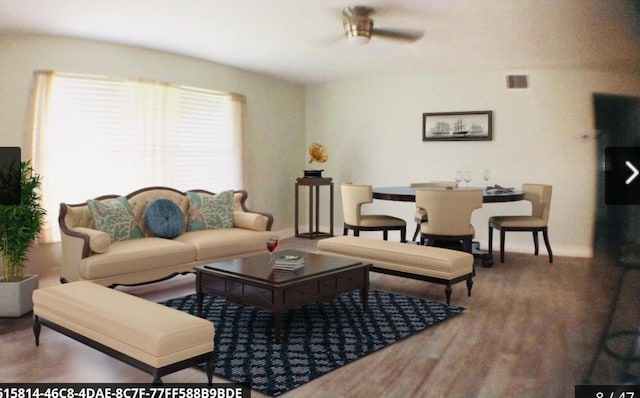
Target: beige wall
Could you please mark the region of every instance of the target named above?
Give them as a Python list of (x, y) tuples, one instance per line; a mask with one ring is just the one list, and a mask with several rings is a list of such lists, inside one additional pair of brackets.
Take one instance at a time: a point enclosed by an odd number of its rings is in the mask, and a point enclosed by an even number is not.
[[(274, 229), (290, 228), (293, 223), (293, 182), (300, 173), (304, 160), (304, 87), (284, 81), (192, 58), (154, 51), (90, 41), (39, 36), (0, 36), (0, 115), (0, 146), (23, 146), (26, 141), (29, 94), (34, 70), (53, 70), (67, 72), (142, 78), (244, 94), (247, 99), (247, 125), (244, 143), (245, 165), (245, 186), (232, 188), (243, 188), (249, 191), (249, 204), (253, 209), (273, 212), (275, 220)], [(73, 159), (73, 143), (69, 143), (69, 160)], [(96, 196), (100, 195), (114, 192), (97, 192)], [(92, 132), (87, 132), (88, 140)]]
[[(518, 187), (525, 182), (549, 183), (554, 186), (550, 223), (550, 238), (555, 254), (587, 256), (591, 254), (595, 203), (595, 186), (597, 166), (592, 96), (596, 92), (633, 95), (640, 96), (640, 80), (637, 76), (581, 70), (529, 70), (516, 72), (529, 74), (531, 87), (526, 90), (506, 90), (504, 77), (513, 71), (494, 71), (451, 74), (447, 73), (337, 82), (306, 87), (306, 120), (307, 142), (318, 141), (327, 147), (331, 159), (324, 165), (325, 174), (334, 178), (337, 186), (342, 182), (368, 183), (375, 186), (402, 185), (417, 181), (453, 179), (456, 170), (470, 169), (473, 173), (472, 185), (483, 185), (482, 173), (485, 168), (492, 170), (491, 184)], [(494, 118), (494, 140), (487, 142), (422, 142), (422, 112), (492, 110)], [(490, 215), (527, 212), (527, 201), (507, 204), (487, 204), (473, 215), (477, 239), (485, 246), (487, 241), (487, 220)], [(375, 200), (369, 211), (389, 213), (406, 219), (413, 233), (413, 204)], [(531, 234), (508, 234), (508, 250), (532, 251)], [(342, 211), (338, 201), (336, 212), (338, 226), (342, 224)]]
[[(328, 83), (304, 87), (261, 75), (192, 58), (154, 51), (82, 40), (36, 36), (0, 36), (0, 108), (0, 145), (21, 145), (25, 142), (29, 92), (33, 70), (43, 69), (144, 78), (241, 93), (247, 96), (248, 119), (244, 145), (247, 167), (245, 188), (249, 191), (251, 208), (273, 212), (276, 221), (274, 229), (289, 235), (293, 227), (293, 183), (306, 166), (306, 146), (312, 141), (320, 141), (329, 150), (329, 161), (319, 166), (336, 181), (336, 233), (340, 233), (342, 221), (338, 183), (345, 181), (363, 182), (375, 185), (403, 185), (413, 181), (453, 178), (456, 169), (471, 169), (475, 175), (472, 184), (481, 184), (482, 169), (489, 168), (492, 173), (491, 183), (518, 187), (524, 182), (546, 182), (554, 185), (550, 235), (556, 254), (587, 255), (591, 254), (597, 158), (591, 95), (596, 92), (640, 96), (639, 76), (576, 69), (558, 70), (548, 69), (429, 74)], [(492, 110), (494, 114), (494, 140), (489, 142), (421, 142), (422, 112)], [(526, 203), (491, 204), (476, 212), (473, 220), (480, 241), (486, 245), (486, 220), (492, 214), (527, 211)], [(412, 205), (405, 203), (375, 201), (372, 210), (390, 213), (405, 218), (413, 229)], [(530, 75), (530, 88), (526, 90), (505, 90), (505, 75), (516, 72)], [(508, 237), (510, 250), (531, 250), (530, 236), (516, 234)], [(69, 154), (72, 159), (73, 147), (70, 143)]]

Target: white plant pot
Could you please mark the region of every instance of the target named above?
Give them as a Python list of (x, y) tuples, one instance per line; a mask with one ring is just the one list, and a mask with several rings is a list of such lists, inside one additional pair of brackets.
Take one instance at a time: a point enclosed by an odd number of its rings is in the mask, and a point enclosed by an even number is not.
[(2, 282), (0, 277), (0, 317), (19, 317), (33, 310), (33, 302), (32, 297), (33, 291), (39, 287), (39, 276), (34, 274), (32, 275), (26, 275), (22, 281), (18, 282)]

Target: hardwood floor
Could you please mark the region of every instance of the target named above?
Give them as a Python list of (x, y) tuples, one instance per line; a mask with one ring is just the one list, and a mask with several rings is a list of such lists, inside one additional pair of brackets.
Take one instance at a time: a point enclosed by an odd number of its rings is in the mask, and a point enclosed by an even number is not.
[[(550, 265), (544, 252), (540, 255), (509, 253), (506, 263), (487, 268), (478, 266), (471, 298), (467, 297), (464, 283), (454, 286), (451, 303), (467, 308), (462, 315), (433, 327), (310, 382), (284, 395), (289, 397), (573, 397), (575, 384), (583, 384), (610, 312), (610, 301), (617, 286), (619, 270), (604, 261), (594, 259), (557, 257)], [(43, 327), (40, 347), (35, 346), (31, 328), (32, 322), (29, 314), (17, 319), (0, 318), (0, 382), (117, 382), (122, 383), (151, 382), (150, 376), (49, 329)], [(371, 288), (394, 292), (444, 302), (443, 286), (403, 278), (371, 273)], [(193, 292), (194, 277), (186, 276), (157, 284), (125, 289), (127, 292), (158, 301)], [(32, 253), (31, 264), (50, 264), (46, 266), (30, 265), (29, 271), (40, 273), (42, 286), (58, 283), (58, 265), (51, 265), (59, 256), (57, 246), (41, 247)], [(595, 368), (593, 382), (614, 384), (620, 367), (602, 356)], [(164, 377), (163, 382), (205, 382), (205, 373), (195, 369), (187, 369)], [(291, 238), (283, 241), (279, 247), (313, 251), (317, 241)], [(637, 308), (629, 312), (627, 323), (637, 321)], [(631, 293), (638, 295), (635, 281)], [(254, 391), (252, 397), (264, 396)], [(215, 376), (216, 383), (225, 381)]]

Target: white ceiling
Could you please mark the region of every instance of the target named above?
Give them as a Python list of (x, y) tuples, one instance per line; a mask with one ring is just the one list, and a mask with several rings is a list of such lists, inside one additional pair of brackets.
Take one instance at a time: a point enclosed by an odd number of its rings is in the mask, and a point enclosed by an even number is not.
[[(640, 63), (639, 27), (636, 0), (153, 0), (0, 0), (0, 33), (30, 33), (60, 35), (126, 44), (187, 55), (262, 73), (300, 83), (311, 83), (346, 79), (444, 71), (485, 70), (525, 71), (534, 68), (564, 68), (581, 67), (638, 72)], [(341, 10), (352, 5), (367, 5), (378, 10), (372, 16), (376, 28), (398, 28), (424, 31), (424, 38), (412, 44), (373, 37), (369, 44), (362, 46), (349, 45), (344, 37)]]

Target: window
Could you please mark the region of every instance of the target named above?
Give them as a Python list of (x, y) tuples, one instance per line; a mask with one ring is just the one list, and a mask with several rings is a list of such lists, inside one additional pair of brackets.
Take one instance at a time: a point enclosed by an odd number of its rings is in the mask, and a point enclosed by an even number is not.
[(44, 241), (59, 241), (57, 218), (59, 202), (79, 203), (103, 194), (126, 194), (143, 187), (159, 185), (184, 190), (200, 188), (217, 192), (228, 189), (239, 189), (242, 185), (241, 126), (244, 98), (238, 95), (202, 89), (138, 80), (118, 80), (109, 78), (44, 72), (36, 72), (34, 76), (34, 110), (31, 150), (34, 167), (42, 177), (43, 205), (49, 214), (44, 233)]

